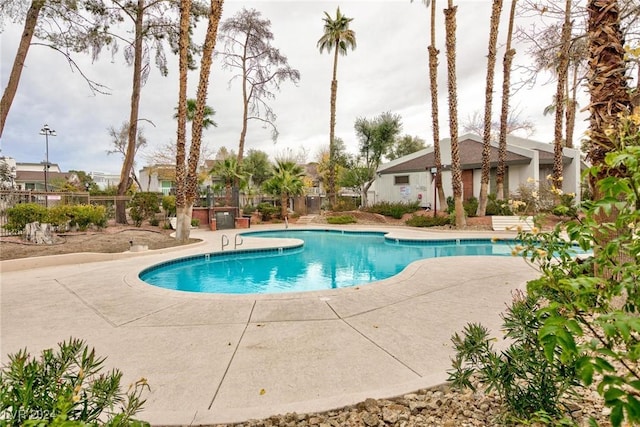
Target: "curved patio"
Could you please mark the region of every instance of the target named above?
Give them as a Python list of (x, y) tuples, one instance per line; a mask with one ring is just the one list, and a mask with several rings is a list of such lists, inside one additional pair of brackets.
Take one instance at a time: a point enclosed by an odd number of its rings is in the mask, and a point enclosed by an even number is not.
[[(148, 286), (136, 277), (143, 268), (171, 258), (221, 249), (222, 233), (231, 239), (239, 230), (211, 231), (193, 230), (192, 236), (205, 240), (200, 244), (168, 250), (104, 255), (72, 255), (3, 262), (0, 290), (0, 349), (3, 364), (9, 354), (27, 346), (32, 355), (71, 336), (85, 339), (100, 355), (108, 357), (107, 365), (124, 371), (126, 383), (145, 376), (152, 388), (140, 418), (155, 424), (170, 425), (228, 423), (289, 412), (317, 412), (344, 406), (369, 398), (390, 397), (445, 382), (453, 353), (449, 337), (470, 322), (482, 322), (499, 337), (500, 316), (514, 289), (522, 287), (538, 274), (520, 258), (479, 256), (427, 259), (409, 265), (401, 274), (380, 282), (351, 288), (313, 292), (264, 295), (216, 295), (183, 293)], [(426, 231), (401, 227), (360, 227), (367, 230), (386, 230), (400, 238), (513, 237), (515, 233)], [(267, 240), (245, 237), (242, 248), (265, 247)], [(274, 228), (260, 225), (251, 229)]]

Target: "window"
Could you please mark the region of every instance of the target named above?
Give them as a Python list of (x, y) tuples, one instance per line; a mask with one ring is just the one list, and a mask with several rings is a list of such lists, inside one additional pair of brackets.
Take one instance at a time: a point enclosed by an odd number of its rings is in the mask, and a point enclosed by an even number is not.
[(409, 184), (409, 175), (403, 175), (401, 176), (394, 176), (394, 184), (396, 185), (400, 185)]

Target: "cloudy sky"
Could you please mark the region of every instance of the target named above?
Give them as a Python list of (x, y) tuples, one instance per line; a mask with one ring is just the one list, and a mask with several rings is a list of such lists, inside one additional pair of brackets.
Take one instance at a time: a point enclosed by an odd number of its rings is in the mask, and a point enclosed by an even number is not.
[[(271, 105), (278, 116), (277, 123), (280, 135), (275, 145), (268, 130), (256, 123), (250, 124), (245, 147), (263, 150), (273, 157), (285, 154), (289, 150), (295, 154), (304, 149), (310, 161), (315, 159), (320, 149), (328, 145), (330, 87), (332, 55), (319, 53), (316, 44), (322, 34), (324, 10), (334, 16), (337, 5), (346, 16), (354, 18), (350, 27), (356, 32), (357, 48), (338, 61), (337, 135), (344, 140), (350, 152), (355, 153), (358, 145), (352, 125), (357, 117), (372, 117), (389, 110), (402, 116), (403, 133), (432, 141), (426, 48), (429, 40), (429, 10), (418, 0), (411, 4), (408, 0), (278, 1), (250, 1), (226, 0), (222, 19), (228, 18), (244, 7), (257, 9), (272, 22), (273, 43), (302, 74), (298, 85), (286, 83)], [(8, 117), (0, 144), (1, 155), (12, 157), (19, 162), (42, 162), (45, 157), (45, 137), (38, 134), (44, 123), (56, 130), (58, 136), (49, 138), (49, 161), (59, 164), (63, 171), (71, 169), (120, 173), (122, 158), (117, 154), (106, 155), (112, 145), (107, 128), (120, 126), (129, 116), (132, 70), (121, 55), (112, 58), (107, 52), (94, 64), (86, 57), (75, 57), (86, 75), (110, 88), (111, 95), (92, 94), (78, 72), (71, 70), (63, 57), (45, 47), (32, 46), (28, 55), (19, 88)], [(484, 103), (490, 0), (458, 0), (458, 53), (457, 68), (460, 124), (475, 111), (482, 111)], [(176, 122), (173, 118), (178, 89), (177, 57), (171, 56), (168, 77), (153, 69), (142, 91), (140, 117), (153, 123), (141, 122), (151, 150), (176, 140)], [(241, 126), (241, 95), (239, 82), (228, 83), (232, 75), (220, 69), (220, 62), (216, 60), (212, 69), (207, 103), (215, 109), (218, 126), (205, 131), (202, 141), (215, 151), (222, 146), (236, 150)], [(512, 105), (521, 112), (521, 117), (535, 122), (536, 131), (532, 139), (547, 142), (553, 140), (553, 116), (542, 116), (543, 109), (552, 101), (555, 84), (538, 85), (521, 90), (513, 96)], [(439, 11), (437, 42), (441, 51), (439, 72), (441, 137), (448, 137), (447, 88), (443, 13)], [(6, 85), (21, 31), (21, 26), (7, 24), (2, 35), (1, 60), (2, 88)], [(502, 57), (509, 2), (504, 3), (496, 75), (494, 113), (500, 109)], [(523, 46), (517, 46), (516, 64), (530, 63)], [(189, 97), (195, 97), (198, 76), (190, 74)], [(576, 141), (586, 128), (585, 116), (578, 117)], [(146, 164), (142, 154), (137, 160), (137, 170)]]

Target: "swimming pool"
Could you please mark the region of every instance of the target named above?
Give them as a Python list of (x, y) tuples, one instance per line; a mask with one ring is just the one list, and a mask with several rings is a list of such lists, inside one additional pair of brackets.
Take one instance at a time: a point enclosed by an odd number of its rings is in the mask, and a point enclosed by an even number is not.
[(300, 243), (292, 247), (213, 253), (181, 258), (147, 268), (139, 274), (140, 279), (150, 284), (164, 288), (189, 292), (237, 294), (296, 292), (348, 287), (378, 281), (396, 275), (412, 262), (420, 259), (451, 256), (496, 255), (500, 256), (511, 255), (511, 246), (503, 241), (493, 243), (488, 239), (409, 240), (386, 238), (384, 232), (354, 232), (335, 230), (282, 230), (244, 233), (247, 237), (272, 237), (301, 239)]

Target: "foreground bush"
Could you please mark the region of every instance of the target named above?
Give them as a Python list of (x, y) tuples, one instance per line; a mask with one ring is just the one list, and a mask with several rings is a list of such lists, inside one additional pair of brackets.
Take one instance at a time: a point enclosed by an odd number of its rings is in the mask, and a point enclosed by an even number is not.
[(419, 201), (414, 202), (410, 203), (394, 202), (396, 203), (386, 202), (381, 202), (371, 206), (364, 209), (367, 212), (380, 214), (386, 216), (390, 216), (396, 219), (401, 219), (404, 214), (416, 212), (419, 208)]
[(56, 205), (48, 209), (45, 207), (35, 203), (29, 203), (25, 204), (19, 204), (7, 210), (8, 223), (4, 226), (8, 231), (15, 232), (20, 232), (24, 231), (26, 224), (34, 222), (45, 223), (49, 223), (59, 230), (65, 230), (69, 227), (77, 226), (81, 230), (86, 230), (89, 226), (94, 225), (101, 228), (107, 226), (107, 215), (105, 206), (87, 205)]
[[(516, 369), (528, 378), (538, 377), (540, 364), (548, 364), (551, 373), (565, 370), (569, 379), (577, 378), (585, 387), (597, 383), (597, 391), (611, 410), (610, 422), (615, 427), (640, 424), (640, 318), (638, 314), (640, 308), (640, 213), (640, 133), (629, 134), (639, 140), (617, 152), (607, 153), (604, 166), (590, 169), (591, 176), (606, 176), (597, 183), (600, 199), (581, 206), (585, 217), (559, 224), (550, 232), (522, 232), (517, 236), (521, 244), (514, 249), (541, 271), (541, 277), (527, 283), (527, 298), (537, 304), (532, 310), (532, 321), (525, 325), (526, 336), (535, 337), (527, 349), (530, 355), (536, 353), (536, 361), (521, 353), (514, 359), (509, 353), (518, 340), (505, 352), (491, 356), (496, 367), (505, 365), (507, 369), (483, 369), (487, 364), (476, 366), (479, 359), (470, 359), (465, 348), (473, 346), (464, 338), (454, 338), (459, 344), (456, 371), (461, 384), (471, 375), (478, 374), (481, 383), (488, 385), (509, 383)], [(566, 393), (550, 394), (551, 411), (547, 406), (545, 416), (549, 425), (556, 425), (562, 421), (552, 409), (560, 406), (563, 398), (571, 398)], [(505, 400), (506, 412), (519, 415), (519, 401)], [(593, 256), (587, 260), (577, 257), (573, 241), (584, 251), (593, 250)], [(531, 362), (517, 363), (523, 357)], [(525, 400), (535, 396), (524, 393)], [(477, 340), (483, 346), (484, 335)]]
[(145, 402), (142, 398), (142, 393), (149, 388), (145, 379), (138, 380), (126, 393), (121, 391), (120, 384), (122, 373), (117, 370), (101, 372), (105, 359), (97, 357), (94, 350), (89, 348), (82, 340), (71, 338), (69, 340), (58, 344), (58, 350), (50, 349), (44, 350), (38, 358), (30, 356), (26, 349), (9, 356), (9, 363), (0, 370), (0, 413), (3, 418), (0, 424), (20, 426), (24, 425), (43, 426), (53, 425), (90, 426), (149, 426), (144, 422), (135, 420), (133, 416), (140, 411)]

